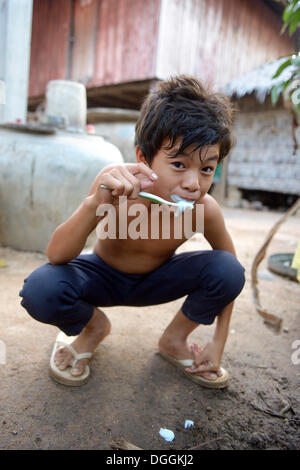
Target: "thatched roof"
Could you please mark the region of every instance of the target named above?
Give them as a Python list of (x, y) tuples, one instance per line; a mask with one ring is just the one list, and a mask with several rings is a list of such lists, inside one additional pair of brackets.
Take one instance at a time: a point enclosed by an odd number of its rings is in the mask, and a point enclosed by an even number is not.
[(288, 67), (275, 79), (272, 78), (278, 68), (287, 58), (282, 58), (275, 61), (269, 62), (258, 68), (252, 70), (252, 71), (241, 77), (233, 80), (225, 85), (222, 91), (228, 96), (231, 97), (235, 95), (238, 99), (248, 94), (255, 93), (256, 98), (262, 103), (264, 102), (267, 95), (270, 94), (271, 87), (277, 84), (283, 80), (288, 80), (295, 68), (294, 64)]

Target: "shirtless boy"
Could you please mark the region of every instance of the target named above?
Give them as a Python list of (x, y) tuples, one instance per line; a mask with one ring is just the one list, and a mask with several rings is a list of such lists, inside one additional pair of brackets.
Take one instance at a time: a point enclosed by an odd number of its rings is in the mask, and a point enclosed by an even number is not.
[[(183, 371), (187, 377), (205, 387), (222, 388), (228, 385), (228, 372), (221, 367), (221, 360), (227, 338), (233, 302), (244, 286), (244, 269), (237, 260), (233, 242), (226, 228), (219, 204), (208, 194), (217, 164), (227, 156), (231, 148), (232, 107), (225, 96), (207, 91), (199, 81), (187, 76), (177, 76), (158, 84), (157, 88), (151, 91), (144, 102), (136, 128), (136, 164), (108, 165), (96, 176), (89, 193), (69, 219), (58, 227), (53, 234), (47, 248), (49, 262), (38, 268), (25, 279), (20, 295), (22, 305), (35, 320), (57, 326), (66, 336), (65, 342), (57, 340), (53, 352), (50, 365), (51, 374), (55, 380), (66, 385), (81, 385), (88, 380), (90, 372), (88, 364), (91, 356), (100, 342), (111, 332), (110, 321), (100, 307), (119, 305), (142, 306), (160, 304), (187, 296), (182, 306), (159, 340), (158, 346), (160, 354)], [(186, 200), (195, 201), (192, 217), (195, 226), (197, 204), (204, 204), (204, 236), (213, 249), (176, 254), (175, 250), (186, 241), (184, 233), (179, 240), (171, 229), (169, 239), (162, 238), (160, 225), (158, 239), (151, 239), (151, 202), (138, 196), (140, 191), (146, 191), (171, 201), (171, 195), (177, 195)], [(149, 238), (98, 238), (92, 254), (80, 254), (90, 233), (95, 229), (102, 218), (97, 210), (101, 204), (113, 204), (118, 217), (120, 196), (126, 196), (128, 209), (135, 203), (143, 204), (147, 209)], [(201, 324), (211, 324), (216, 320), (213, 338), (202, 348), (188, 343), (189, 334)], [(175, 216), (170, 213), (171, 228)]]

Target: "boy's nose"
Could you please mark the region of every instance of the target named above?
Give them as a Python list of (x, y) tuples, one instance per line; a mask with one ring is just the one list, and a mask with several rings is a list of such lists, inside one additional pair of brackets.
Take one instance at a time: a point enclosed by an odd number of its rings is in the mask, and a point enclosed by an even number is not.
[(185, 178), (182, 182), (182, 188), (187, 191), (192, 192), (200, 191), (200, 185), (198, 175), (194, 174), (191, 174)]

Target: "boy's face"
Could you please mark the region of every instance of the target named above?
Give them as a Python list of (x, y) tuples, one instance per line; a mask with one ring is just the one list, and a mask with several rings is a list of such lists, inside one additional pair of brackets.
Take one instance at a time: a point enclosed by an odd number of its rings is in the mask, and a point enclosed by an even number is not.
[[(165, 147), (169, 144), (169, 139), (165, 139), (161, 148), (156, 154), (153, 159), (151, 165), (152, 170), (158, 175), (158, 178), (148, 190), (153, 193), (170, 201), (171, 194), (175, 194), (187, 200), (200, 201), (208, 191), (212, 183), (219, 157), (219, 144), (203, 147), (195, 151), (192, 146), (186, 149), (184, 154), (180, 154), (176, 157), (172, 156), (179, 147), (180, 142), (177, 142), (173, 148), (166, 150)], [(137, 147), (137, 160), (142, 161), (147, 164), (140, 150)]]

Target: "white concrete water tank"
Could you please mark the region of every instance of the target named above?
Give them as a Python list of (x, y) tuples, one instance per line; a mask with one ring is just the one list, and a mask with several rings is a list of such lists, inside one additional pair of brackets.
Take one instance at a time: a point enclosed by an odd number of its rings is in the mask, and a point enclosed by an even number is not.
[(57, 226), (67, 220), (87, 195), (94, 178), (103, 167), (109, 164), (123, 162), (123, 158), (117, 147), (100, 137), (72, 133), (60, 130), (53, 131), (48, 134), (38, 130), (30, 130), (30, 126), (23, 125), (18, 130), (0, 125), (0, 243), (5, 246), (9, 246), (16, 249), (45, 252), (48, 243), (53, 232)]

